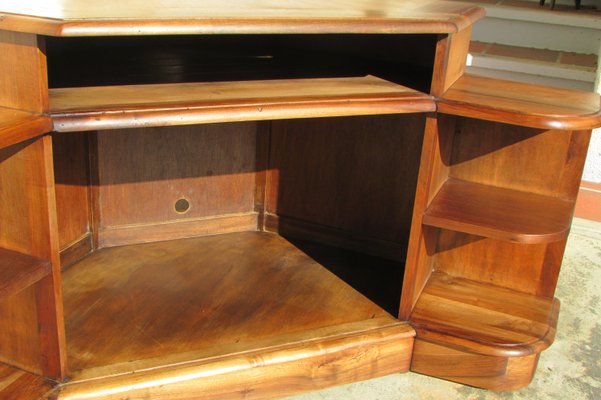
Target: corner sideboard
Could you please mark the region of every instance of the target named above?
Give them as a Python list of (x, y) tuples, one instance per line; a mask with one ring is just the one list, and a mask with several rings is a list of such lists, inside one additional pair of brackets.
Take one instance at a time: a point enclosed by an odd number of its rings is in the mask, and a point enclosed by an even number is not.
[(411, 371), (492, 390), (515, 390), (531, 382), (540, 353), (553, 343), (560, 306), (554, 294), (592, 128), (601, 126), (600, 99), (594, 94), (464, 74), (472, 24), (484, 15), (481, 8), (456, 2), (395, 0), (376, 7), (368, 0), (274, 2), (257, 0), (213, 1), (64, 1), (47, 6), (9, 5), (0, 14), (0, 398), (103, 399), (275, 398), (388, 374)]

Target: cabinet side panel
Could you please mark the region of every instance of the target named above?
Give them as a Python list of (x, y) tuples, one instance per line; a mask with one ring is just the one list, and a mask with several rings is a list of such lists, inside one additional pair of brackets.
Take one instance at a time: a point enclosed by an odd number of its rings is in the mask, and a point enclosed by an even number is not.
[[(240, 230), (247, 230), (250, 222), (247, 216), (255, 213), (256, 143), (257, 123), (228, 123), (174, 127), (148, 128), (97, 132), (96, 172), (99, 176), (91, 178), (98, 183), (95, 200), (98, 209), (99, 237), (100, 246), (123, 244), (121, 240), (132, 243), (133, 235), (124, 238), (116, 232), (137, 229), (142, 241), (144, 235), (168, 225), (188, 223), (188, 236), (195, 236), (194, 228), (189, 228), (190, 223), (213, 218), (229, 216), (227, 221), (215, 224), (207, 233), (218, 233), (221, 225), (228, 225), (228, 229), (235, 229), (236, 223), (240, 224)], [(166, 240), (175, 238), (172, 233), (152, 234), (154, 238)]]
[(42, 112), (46, 110), (48, 102), (47, 93), (47, 79), (45, 55), (38, 45), (38, 39), (36, 35), (30, 34), (4, 31), (0, 31), (0, 104), (5, 107), (35, 112)]
[(90, 217), (91, 219), (89, 188), (88, 147), (86, 134), (55, 134), (52, 136), (53, 146), (56, 196), (58, 221), (59, 241), (63, 266), (70, 263), (69, 256), (70, 249), (77, 249), (80, 242), (88, 243), (90, 234)]
[(425, 120), (424, 114), (408, 114), (401, 116), (386, 116), (277, 121), (273, 122), (270, 163), (271, 172), (267, 198), (267, 211), (282, 218), (289, 218), (312, 224), (316, 230), (337, 230), (340, 236), (352, 236), (364, 238), (365, 244), (371, 240), (397, 244), (397, 257), (404, 260), (409, 234)]
[(437, 43), (432, 82), (431, 93), (436, 96), (442, 96), (453, 83), (463, 75), (467, 57), (472, 30), (471, 26), (456, 33), (445, 36), (440, 36)]
[(575, 200), (589, 139), (590, 132), (578, 131), (543, 130), (463, 118), (458, 118), (457, 130), (451, 163), (450, 175), (455, 178), (489, 185), (562, 198), (568, 200)]
[[(54, 378), (61, 378), (64, 373), (64, 334), (58, 252), (58, 239), (50, 136), (46, 136), (38, 140), (19, 144), (0, 151), (0, 247), (39, 257), (52, 262), (52, 273), (35, 285), (35, 307), (29, 297), (17, 306), (22, 309), (27, 307), (37, 312), (37, 318), (17, 319), (28, 326), (22, 331), (9, 340), (22, 341), (22, 335), (31, 336), (31, 332), (36, 332), (36, 338), (26, 339), (37, 342), (23, 351), (23, 361), (37, 358), (45, 375)], [(0, 338), (11, 333), (4, 330), (0, 330)], [(7, 324), (12, 324), (11, 320), (2, 320)], [(15, 360), (14, 364), (21, 363), (21, 360)], [(38, 368), (30, 371), (38, 372)]]
[(12, 365), (27, 371), (42, 374), (40, 359), (41, 354), (40, 352), (36, 307), (35, 291), (30, 287), (8, 298), (3, 299), (0, 303), (0, 361), (7, 364)]
[(425, 210), (448, 177), (448, 168), (453, 136), (455, 119), (451, 116), (439, 115), (431, 115), (427, 117), (420, 164), (420, 168), (416, 192), (411, 229), (406, 261), (406, 265), (399, 314), (400, 319), (408, 319), (432, 271), (432, 257), (439, 230), (422, 225), (422, 217)]

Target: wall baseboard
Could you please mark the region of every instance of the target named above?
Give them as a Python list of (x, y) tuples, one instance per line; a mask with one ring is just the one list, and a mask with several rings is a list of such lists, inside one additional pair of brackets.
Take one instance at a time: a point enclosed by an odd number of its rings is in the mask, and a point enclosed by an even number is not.
[(581, 184), (575, 208), (575, 217), (601, 222), (601, 183), (582, 181)]

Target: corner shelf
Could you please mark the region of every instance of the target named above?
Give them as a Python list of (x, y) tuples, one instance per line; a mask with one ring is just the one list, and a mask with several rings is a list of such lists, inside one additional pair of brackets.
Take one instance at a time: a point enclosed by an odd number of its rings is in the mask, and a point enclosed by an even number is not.
[(598, 94), (499, 79), (483, 77), (466, 74), (457, 80), (445, 94), (437, 101), (438, 111), (442, 113), (519, 125), (535, 128), (548, 129), (584, 130), (601, 126), (601, 106)]
[(364, 77), (300, 79), (230, 82), (161, 84), (49, 89), (50, 108), (55, 130), (61, 132), (152, 126), (183, 125), (188, 124), (277, 119), (427, 112), (435, 111), (436, 107), (432, 96), (371, 76)]
[(0, 299), (13, 295), (34, 284), (46, 276), (51, 273), (51, 262), (35, 257), (30, 256), (13, 251), (0, 248)]
[(574, 204), (568, 201), (551, 197), (453, 179), (448, 179), (426, 210), (422, 221), (425, 225), (497, 239), (529, 244), (554, 242), (567, 237), (570, 227)]
[(49, 117), (42, 115), (25, 111), (0, 107), (0, 149), (44, 134), (52, 130), (52, 122)]
[(522, 356), (538, 353), (551, 345), (554, 340), (560, 303), (557, 299), (540, 297), (488, 284), (450, 276), (444, 273), (434, 272), (430, 278), (411, 316), (411, 322), (417, 332), (418, 338), (453, 346), (479, 354), (491, 356), (511, 357)]

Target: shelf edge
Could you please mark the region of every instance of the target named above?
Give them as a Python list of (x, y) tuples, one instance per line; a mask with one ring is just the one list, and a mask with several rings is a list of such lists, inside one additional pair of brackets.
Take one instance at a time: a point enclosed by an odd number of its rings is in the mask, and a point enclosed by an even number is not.
[(51, 115), (54, 125), (54, 130), (58, 132), (72, 132), (139, 127), (145, 127), (168, 126), (213, 123), (303, 118), (350, 116), (428, 112), (436, 111), (434, 101), (427, 98), (417, 98), (410, 101), (401, 101), (397, 98), (386, 99), (346, 101), (342, 100), (330, 101), (318, 101), (284, 105), (278, 104), (230, 105), (218, 107), (210, 107), (166, 108), (159, 110), (130, 110), (97, 112), (67, 113), (55, 113)]
[[(554, 198), (546, 196), (516, 190), (497, 187), (450, 178), (445, 183), (434, 198), (422, 216), (422, 224), (425, 225), (494, 239), (526, 244), (552, 243), (566, 238), (570, 231), (574, 202)], [(535, 232), (529, 231), (516, 232), (506, 227), (497, 227), (475, 219), (470, 220), (467, 216), (476, 215), (482, 217), (470, 209), (466, 198), (459, 206), (451, 200), (457, 197), (457, 192), (465, 191), (462, 197), (472, 197), (473, 192), (490, 190), (497, 197), (504, 200), (496, 203), (511, 203), (510, 199), (522, 195), (530, 201), (536, 200), (538, 203), (517, 211), (528, 212), (529, 217), (533, 210), (541, 210), (537, 207), (542, 199), (547, 202), (547, 206), (554, 206), (554, 212), (560, 209), (563, 219), (560, 224), (555, 221), (556, 226), (550, 227), (546, 226), (544, 231)], [(487, 203), (486, 207), (482, 204), (475, 203), (475, 208), (490, 209), (489, 219), (494, 219), (493, 214), (496, 210), (490, 208), (490, 197), (480, 199), (481, 203)], [(503, 214), (494, 216), (498, 220), (506, 220), (513, 217), (509, 214), (501, 218)], [(482, 219), (487, 219), (485, 213), (484, 215)], [(463, 214), (464, 218), (458, 218)], [(462, 208), (457, 212), (458, 207)]]

